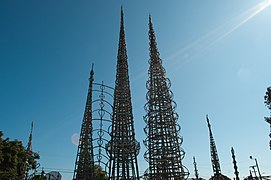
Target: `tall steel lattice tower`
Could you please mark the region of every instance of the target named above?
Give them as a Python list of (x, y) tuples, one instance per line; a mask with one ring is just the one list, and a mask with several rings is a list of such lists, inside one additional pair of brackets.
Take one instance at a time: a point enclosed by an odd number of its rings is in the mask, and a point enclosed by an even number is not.
[(73, 178), (75, 180), (91, 180), (93, 179), (94, 171), (94, 159), (93, 154), (92, 133), (92, 88), (94, 79), (94, 75), (93, 66), (92, 64), (92, 69), (90, 75), (88, 92), (85, 110), (84, 114), (83, 119), (80, 136), (77, 154), (76, 158), (75, 167)]
[(113, 180), (126, 179), (126, 180), (135, 179), (139, 179), (139, 172), (138, 167), (137, 156), (139, 152), (140, 147), (139, 143), (135, 140), (134, 124), (132, 110), (131, 96), (130, 89), (130, 85), (128, 73), (128, 60), (126, 48), (124, 26), (123, 13), (123, 9), (121, 9), (121, 16), (120, 29), (119, 42), (117, 62), (117, 68), (115, 85), (113, 109), (112, 124), (111, 140), (107, 145), (108, 152), (110, 157), (109, 172), (109, 178)]
[(145, 105), (146, 115), (144, 119), (147, 125), (144, 129), (147, 137), (144, 143), (147, 148), (144, 156), (150, 167), (146, 170), (145, 175), (146, 179), (157, 180), (182, 180), (188, 177), (187, 169), (182, 164), (182, 159), (184, 156), (184, 151), (181, 149), (182, 139), (179, 134), (180, 127), (177, 123), (178, 116), (175, 112), (176, 104), (173, 100), (173, 94), (170, 88), (170, 81), (167, 77), (166, 79), (165, 70), (162, 65), (162, 61), (159, 56), (155, 35), (152, 23), (151, 16), (149, 18), (149, 35), (150, 47), (149, 72), (148, 70), (149, 77), (146, 84), (148, 92), (146, 96), (147, 102)]
[(206, 115), (206, 118), (209, 131), (210, 141), (210, 145), (211, 159), (213, 170), (214, 175), (209, 179), (214, 180), (229, 180), (231, 179), (221, 174), (220, 163), (219, 164), (219, 159), (215, 143), (211, 128), (211, 126), (209, 120), (208, 115)]

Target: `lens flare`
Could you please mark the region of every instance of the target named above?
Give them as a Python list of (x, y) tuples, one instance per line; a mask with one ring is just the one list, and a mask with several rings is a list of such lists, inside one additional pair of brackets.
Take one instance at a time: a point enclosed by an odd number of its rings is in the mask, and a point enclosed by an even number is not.
[[(166, 59), (170, 60), (172, 60), (169, 65), (174, 70), (178, 70), (179, 68), (193, 60), (193, 58), (199, 55), (208, 49), (214, 46), (215, 44), (229, 35), (246, 23), (271, 5), (271, 0), (266, 0), (264, 1), (259, 3), (235, 17), (216, 28), (211, 31), (203, 36), (192, 42), (183, 48), (180, 49), (169, 57)], [(181, 60), (177, 62), (176, 63), (177, 59)], [(177, 57), (181, 57), (182, 58), (177, 58)]]
[(72, 144), (76, 145), (77, 147), (79, 144), (79, 135), (76, 133), (75, 133), (71, 136), (71, 140)]

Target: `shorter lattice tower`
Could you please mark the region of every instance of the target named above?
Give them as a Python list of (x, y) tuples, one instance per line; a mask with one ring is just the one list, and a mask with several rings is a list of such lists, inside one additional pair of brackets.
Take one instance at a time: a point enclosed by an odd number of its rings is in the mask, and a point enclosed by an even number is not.
[(220, 165), (217, 150), (214, 139), (212, 132), (211, 127), (209, 120), (208, 115), (206, 115), (206, 118), (209, 131), (210, 141), (210, 145), (211, 159), (213, 170), (214, 175), (209, 179), (212, 180), (229, 180), (231, 179), (227, 177), (222, 174), (221, 173)]
[(114, 93), (113, 113), (112, 118), (112, 126), (111, 139), (107, 146), (110, 158), (109, 169), (109, 179), (116, 180), (139, 180), (139, 173), (137, 160), (137, 156), (139, 152), (140, 146), (135, 137), (134, 123), (132, 111), (132, 104), (131, 99), (130, 84), (128, 72), (128, 59), (125, 39), (123, 10), (121, 7), (121, 18), (120, 25), (119, 44), (118, 49), (116, 77)]
[(29, 140), (26, 148), (26, 152), (29, 154), (32, 153), (32, 140), (33, 132), (34, 124), (32, 120), (31, 126), (30, 135), (29, 136)]
[(149, 72), (149, 77), (146, 84), (147, 88), (147, 102), (145, 106), (146, 113), (147, 113), (144, 119), (147, 125), (144, 130), (147, 136), (147, 137), (144, 143), (147, 148), (147, 150), (144, 156), (149, 165), (149, 167), (145, 173), (146, 179), (157, 180), (182, 180), (187, 178), (188, 173), (182, 163), (182, 159), (184, 156), (184, 152), (181, 147), (182, 139), (179, 134), (180, 128), (177, 122), (178, 116), (176, 112), (175, 113), (176, 104), (173, 100), (173, 94), (170, 88), (170, 80), (166, 77), (165, 70), (162, 64), (158, 50), (154, 31), (151, 16), (149, 18), (149, 43), (150, 47)]
[(239, 175), (237, 164), (235, 156), (235, 153), (233, 148), (232, 146), (231, 150), (233, 162), (234, 168), (234, 173), (236, 177), (235, 176), (235, 180), (240, 180)]
[(86, 103), (83, 119), (78, 147), (76, 159), (74, 172), (73, 179), (76, 180), (93, 180), (94, 170), (94, 159), (93, 154), (92, 133), (92, 88), (94, 79), (94, 75), (93, 66), (92, 64), (92, 69), (90, 73), (88, 93)]
[(193, 162), (195, 175), (195, 179), (198, 180), (199, 180), (199, 175), (197, 167), (197, 165), (194, 155), (193, 157)]
[(195, 178), (190, 178), (193, 180), (205, 180), (203, 178), (199, 177), (199, 172), (197, 166), (196, 160), (194, 156), (193, 158), (193, 162), (195, 175)]
[(20, 178), (24, 180), (26, 180), (28, 177), (28, 170), (27, 168), (29, 163), (29, 159), (32, 155), (32, 142), (33, 130), (34, 124), (32, 120), (31, 127), (31, 128), (29, 136), (28, 144), (27, 144), (25, 152), (26, 152), (26, 157), (25, 161), (22, 166), (21, 169), (21, 173)]

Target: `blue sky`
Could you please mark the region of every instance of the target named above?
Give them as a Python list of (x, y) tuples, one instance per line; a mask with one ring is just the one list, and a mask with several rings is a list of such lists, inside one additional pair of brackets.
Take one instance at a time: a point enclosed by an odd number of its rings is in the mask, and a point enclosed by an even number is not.
[(152, 15), (159, 50), (167, 76), (171, 80), (174, 99), (178, 105), (177, 112), (180, 116), (179, 121), (184, 142), (182, 146), (186, 153), (183, 163), (191, 172), (191, 177), (194, 176), (192, 157), (196, 156), (199, 172), (202, 177), (207, 178), (212, 174), (210, 159), (208, 130), (204, 115), (209, 115), (220, 159), (222, 172), (233, 179), (233, 168), (230, 150), (234, 146), (241, 177), (248, 176), (249, 167), (255, 163), (249, 159), (250, 154), (257, 158), (263, 174), (271, 174), (271, 153), (268, 147), (269, 128), (263, 117), (270, 115), (262, 100), (266, 90), (270, 86), (271, 46), (271, 12), (270, 1), (248, 0), (229, 0), (225, 1), (207, 0), (203, 1), (191, 0), (177, 0), (165, 1), (161, 0), (137, 1), (92, 1), (54, 0), (40, 1), (29, 0), (21, 1), (17, 0), (0, 2), (0, 107), (1, 129), (6, 136), (19, 139), (27, 143), (31, 121), (35, 122), (33, 141), (33, 150), (38, 151), (41, 157), (40, 163), (42, 167), (53, 170), (62, 168), (63, 179), (71, 179), (73, 171), (77, 148), (71, 141), (72, 135), (80, 132), (87, 92), (89, 75), (91, 64), (95, 63), (95, 82), (104, 81), (106, 85), (114, 86), (119, 33), (120, 7), (124, 6), (126, 40), (128, 52), (132, 99), (137, 141), (141, 142), (141, 152), (138, 157), (141, 174), (146, 169), (147, 164), (143, 157), (145, 150), (142, 142), (146, 137), (143, 131), (145, 124), (142, 117), (146, 114), (144, 110), (149, 53), (148, 48), (148, 15)]

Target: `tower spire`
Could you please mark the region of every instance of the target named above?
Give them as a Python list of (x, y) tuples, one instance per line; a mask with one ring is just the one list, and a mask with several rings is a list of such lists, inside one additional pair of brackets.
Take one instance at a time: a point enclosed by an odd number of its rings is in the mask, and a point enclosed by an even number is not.
[(114, 95), (113, 113), (112, 120), (112, 126), (111, 139), (107, 146), (110, 155), (109, 174), (109, 178), (113, 180), (126, 179), (130, 179), (139, 180), (139, 173), (137, 160), (137, 156), (140, 148), (139, 143), (135, 140), (134, 123), (132, 109), (131, 97), (129, 77), (128, 72), (128, 60), (125, 40), (124, 23), (123, 17), (124, 15), (122, 7), (121, 9), (121, 18), (120, 25), (119, 44), (118, 49), (116, 77)]
[(29, 163), (29, 158), (31, 157), (32, 153), (32, 144), (33, 128), (34, 124), (32, 120), (31, 126), (31, 130), (30, 131), (28, 143), (25, 150), (26, 154), (26, 158), (25, 161), (22, 166), (21, 171), (20, 178), (23, 179), (23, 180), (28, 178), (28, 171), (27, 167)]
[(211, 159), (213, 170), (214, 175), (213, 176), (211, 179), (214, 180), (218, 180), (229, 179), (229, 178), (221, 174), (220, 163), (219, 164), (219, 159), (216, 146), (215, 143), (215, 142), (211, 128), (210, 122), (208, 116), (209, 115), (206, 115), (206, 119), (209, 131), (210, 141), (210, 145)]
[(32, 121), (31, 125), (30, 136), (29, 134), (29, 139), (26, 149), (27, 153), (31, 152), (32, 150), (32, 136), (33, 132), (34, 122)]
[(221, 172), (220, 166), (219, 159), (216, 147), (214, 138), (212, 133), (211, 126), (209, 120), (208, 115), (206, 115), (206, 118), (209, 131), (210, 141), (210, 146), (211, 158), (213, 170), (214, 176), (218, 176), (222, 173)]
[(124, 32), (124, 17), (123, 6), (121, 6), (121, 20), (120, 24), (121, 26), (121, 30), (122, 28)]
[(234, 171), (236, 178), (234, 179), (239, 180), (240, 180), (239, 175), (237, 164), (235, 157), (235, 153), (233, 147), (231, 149), (232, 156), (234, 167), (235, 173)]
[(199, 180), (199, 175), (197, 167), (197, 165), (194, 155), (193, 158), (193, 162), (195, 174), (196, 180)]
[(184, 151), (181, 149), (182, 139), (179, 134), (180, 127), (177, 123), (178, 116), (175, 112), (176, 104), (173, 100), (173, 94), (170, 88), (170, 81), (165, 75), (165, 70), (162, 65), (162, 60), (160, 59), (151, 17), (149, 16), (149, 41), (150, 48), (149, 71), (149, 77), (146, 84), (148, 92), (146, 96), (147, 100), (145, 107), (146, 113), (147, 113), (144, 119), (147, 125), (144, 129), (147, 137), (144, 143), (148, 149), (144, 156), (149, 165), (149, 169), (146, 173), (149, 179), (154, 180), (181, 180), (185, 179), (187, 174), (184, 170), (184, 166), (182, 164), (182, 159), (184, 156)]
[[(90, 74), (90, 80), (89, 78), (90, 82), (91, 87), (92, 87), (94, 80), (94, 65), (92, 62), (92, 66)], [(91, 96), (92, 96), (92, 95), (91, 94)]]
[(92, 63), (92, 68), (90, 73), (88, 93), (86, 103), (84, 115), (81, 130), (77, 154), (76, 158), (75, 167), (73, 178), (75, 180), (91, 180), (93, 179), (94, 171), (94, 159), (93, 154), (92, 133), (92, 90), (94, 78), (93, 64)]

